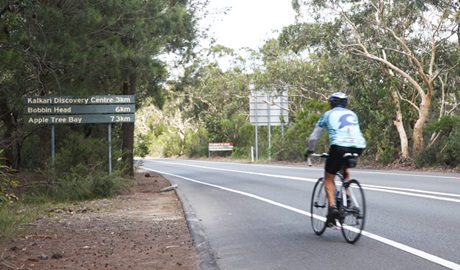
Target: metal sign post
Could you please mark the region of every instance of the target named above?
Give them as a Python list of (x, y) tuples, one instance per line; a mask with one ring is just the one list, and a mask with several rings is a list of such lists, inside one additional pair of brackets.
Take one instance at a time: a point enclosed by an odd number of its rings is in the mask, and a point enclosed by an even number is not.
[(258, 159), (258, 126), (268, 126), (268, 145), (269, 143), (268, 156), (271, 160), (271, 125), (282, 127), (283, 138), (284, 136), (284, 126), (288, 121), (288, 113), (285, 113), (288, 109), (284, 107), (287, 103), (288, 96), (286, 91), (280, 94), (275, 92), (251, 91), (250, 100), (250, 121), (255, 127), (256, 155), (256, 162)]
[(113, 173), (112, 172), (112, 144), (111, 127), (112, 123), (109, 123), (108, 126), (108, 154), (109, 170), (109, 174)]
[(258, 115), (257, 102), (254, 103), (255, 111), (254, 109), (255, 117), (255, 142), (256, 156), (256, 160), (257, 162), (259, 158), (258, 153), (258, 121)]

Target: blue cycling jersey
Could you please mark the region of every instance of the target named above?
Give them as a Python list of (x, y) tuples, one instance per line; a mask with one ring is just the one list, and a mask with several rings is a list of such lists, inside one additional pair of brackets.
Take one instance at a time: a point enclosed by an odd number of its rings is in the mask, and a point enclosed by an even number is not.
[(352, 111), (348, 109), (340, 107), (336, 107), (324, 113), (320, 118), (317, 125), (322, 128), (326, 128), (329, 136), (330, 144), (345, 147), (366, 148), (366, 142), (360, 130), (358, 119), (357, 115)]

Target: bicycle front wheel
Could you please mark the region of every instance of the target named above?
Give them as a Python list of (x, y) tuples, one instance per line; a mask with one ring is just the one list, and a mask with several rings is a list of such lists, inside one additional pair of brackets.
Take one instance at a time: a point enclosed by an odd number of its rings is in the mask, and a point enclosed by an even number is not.
[(314, 187), (311, 202), (310, 213), (311, 211), (311, 222), (313, 230), (317, 235), (321, 235), (325, 231), (326, 227), (326, 218), (328, 211), (328, 203), (325, 190), (324, 189), (324, 182), (323, 178), (319, 178)]
[(340, 210), (342, 218), (342, 233), (345, 239), (349, 243), (354, 243), (360, 238), (365, 222), (366, 207), (364, 193), (362, 188), (360, 184), (357, 180), (353, 179), (348, 182), (345, 186), (346, 191), (344, 195), (348, 203), (347, 207), (343, 205), (345, 200), (342, 200), (342, 205)]

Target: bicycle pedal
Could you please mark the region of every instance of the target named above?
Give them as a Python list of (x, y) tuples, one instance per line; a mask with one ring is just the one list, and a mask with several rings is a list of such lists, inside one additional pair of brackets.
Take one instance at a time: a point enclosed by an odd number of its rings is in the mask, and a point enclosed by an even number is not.
[(324, 208), (327, 206), (324, 204), (318, 204), (316, 201), (314, 204), (314, 207), (320, 208)]

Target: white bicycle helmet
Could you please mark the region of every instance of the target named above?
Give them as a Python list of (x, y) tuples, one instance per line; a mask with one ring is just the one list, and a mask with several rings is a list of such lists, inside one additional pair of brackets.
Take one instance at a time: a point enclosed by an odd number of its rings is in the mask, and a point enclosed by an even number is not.
[(348, 97), (345, 93), (341, 92), (336, 92), (331, 95), (330, 96), (328, 100), (330, 101), (328, 102), (334, 106), (332, 107), (341, 107), (346, 108), (346, 107), (348, 103)]

